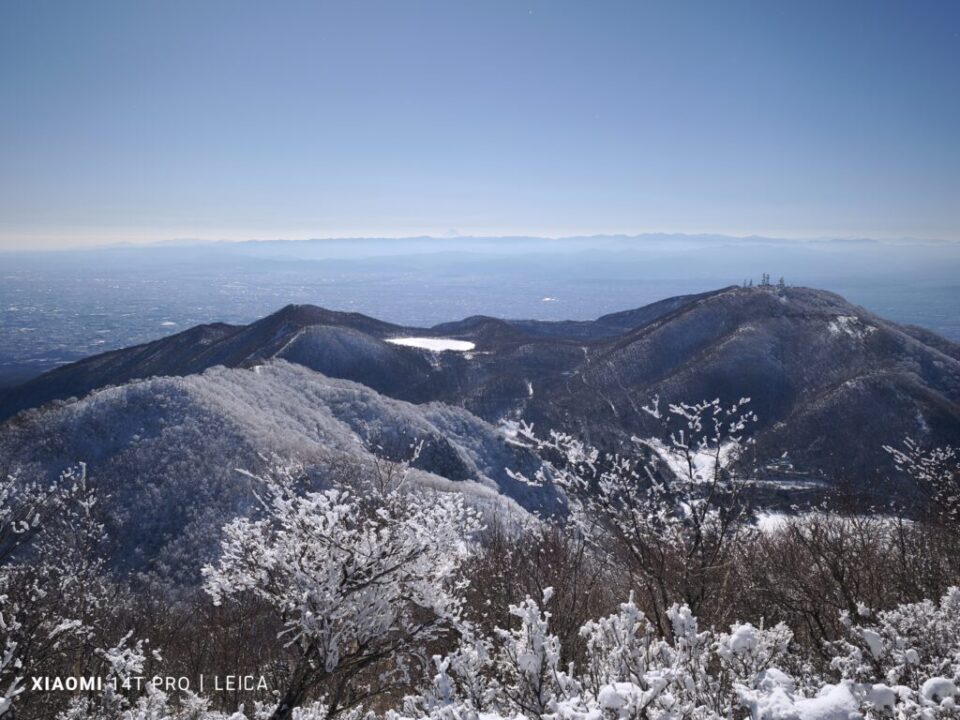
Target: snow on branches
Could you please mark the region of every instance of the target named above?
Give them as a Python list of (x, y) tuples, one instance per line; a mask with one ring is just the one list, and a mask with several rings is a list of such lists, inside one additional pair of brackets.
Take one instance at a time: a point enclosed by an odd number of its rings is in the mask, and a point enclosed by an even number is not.
[(391, 686), (390, 676), (405, 676), (411, 662), (426, 663), (422, 647), (454, 632), (459, 628), (463, 586), (456, 573), (469, 552), (469, 538), (481, 528), (478, 515), (455, 493), (409, 492), (401, 483), (372, 487), (364, 498), (339, 489), (295, 494), (287, 474), (277, 476), (261, 478), (263, 514), (259, 519), (239, 518), (225, 526), (219, 563), (203, 568), (208, 592), (216, 604), (250, 593), (274, 607), (285, 620), (283, 641), (296, 652), (296, 662), (274, 718), (286, 718), (316, 687), (334, 687), (328, 700), (331, 711), (351, 702), (346, 686), (364, 669), (380, 669), (377, 686), (362, 689), (365, 695)]
[(911, 438), (906, 438), (902, 448), (883, 447), (892, 457), (897, 468), (911, 478), (923, 498), (927, 516), (960, 530), (960, 457), (952, 446), (941, 447), (925, 450)]
[(633, 437), (634, 451), (630, 454), (605, 454), (569, 435), (552, 430), (546, 438), (538, 437), (531, 425), (521, 424), (516, 439), (539, 452), (544, 461), (532, 478), (514, 473), (513, 478), (533, 484), (551, 483), (566, 493), (573, 520), (602, 554), (616, 553), (613, 563), (626, 566), (655, 602), (655, 622), (662, 633), (668, 630), (667, 608), (679, 598), (696, 612), (707, 598), (709, 586), (718, 579), (737, 539), (749, 531), (749, 517), (743, 491), (746, 479), (740, 471), (745, 451), (752, 442), (745, 434), (757, 416), (746, 408), (749, 398), (725, 407), (718, 400), (670, 405), (665, 413), (661, 410), (658, 397), (645, 410), (663, 423), (666, 439)]
[[(550, 633), (549, 616), (531, 597), (510, 608), (519, 625), (482, 641), (483, 652), (476, 654), (477, 639), (444, 658), (435, 658), (437, 673), (424, 693), (406, 698), (403, 711), (387, 713), (388, 719), (425, 718), (440, 720), (523, 718), (558, 720), (616, 719), (683, 720), (727, 720), (732, 717), (755, 720), (942, 720), (959, 717), (957, 684), (960, 679), (960, 590), (953, 589), (937, 604), (927, 602), (878, 615), (872, 629), (849, 623), (850, 641), (831, 647), (838, 676), (832, 681), (818, 677), (793, 655), (791, 631), (781, 623), (768, 629), (738, 622), (727, 631), (701, 631), (688, 607), (676, 604), (667, 610), (672, 631), (661, 637), (631, 599), (614, 614), (585, 624), (579, 632), (586, 645), (582, 665), (559, 668), (558, 639)], [(805, 675), (795, 678), (780, 668), (794, 666)], [(873, 647), (866, 659), (861, 655), (862, 647)], [(460, 662), (465, 651), (473, 659), (468, 663)], [(869, 632), (883, 638), (875, 644)]]
[(103, 526), (94, 515), (98, 497), (88, 483), (85, 465), (81, 465), (63, 472), (55, 482), (40, 485), (10, 474), (0, 480), (0, 653), (0, 718), (10, 713), (15, 698), (27, 691), (23, 681), (27, 666), (34, 669), (57, 659), (65, 650), (88, 644), (96, 631), (91, 618), (105, 601), (103, 563), (97, 551), (106, 538)]
[[(138, 692), (108, 690), (63, 701), (54, 713), (32, 715), (63, 720), (394, 720), (518, 720), (959, 720), (960, 711), (960, 589), (952, 588), (939, 598), (872, 611), (853, 594), (841, 619), (842, 636), (824, 645), (800, 645), (786, 624), (765, 624), (766, 607), (749, 621), (704, 628), (718, 602), (752, 590), (733, 572), (740, 539), (753, 532), (743, 493), (749, 427), (756, 419), (744, 399), (726, 408), (717, 401), (646, 408), (665, 425), (664, 439), (635, 437), (630, 454), (605, 454), (561, 432), (538, 439), (531, 426), (521, 426), (518, 439), (538, 451), (544, 462), (529, 483), (551, 483), (566, 495), (579, 547), (590, 547), (612, 589), (632, 588), (627, 602), (589, 607), (589, 615), (572, 615), (557, 604), (573, 590), (554, 580), (536, 585), (535, 597), (509, 594), (509, 614), (489, 614), (468, 603), (464, 564), (476, 549), (481, 520), (460, 494), (410, 487), (406, 463), (383, 462), (348, 487), (318, 489), (294, 466), (254, 478), (258, 503), (253, 513), (224, 525), (218, 561), (203, 568), (203, 599), (242, 615), (255, 609), (274, 644), (270, 651), (271, 691), (232, 702), (149, 686)], [(161, 669), (166, 658), (136, 632), (96, 631), (111, 614), (112, 594), (97, 547), (105, 537), (82, 466), (47, 488), (9, 478), (0, 485), (0, 718), (24, 701), (26, 669), (81, 666), (115, 681)], [(950, 507), (957, 458), (950, 448), (925, 453), (911, 443), (893, 453), (898, 464)]]

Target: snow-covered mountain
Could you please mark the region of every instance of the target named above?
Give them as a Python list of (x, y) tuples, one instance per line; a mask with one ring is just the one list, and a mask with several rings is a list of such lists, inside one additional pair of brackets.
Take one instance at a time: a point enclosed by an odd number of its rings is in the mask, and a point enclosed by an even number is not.
[[(568, 429), (607, 449), (628, 441), (633, 434), (649, 438), (663, 430), (641, 407), (658, 395), (663, 403), (718, 397), (727, 403), (749, 396), (758, 415), (757, 444), (759, 463), (787, 464), (802, 475), (867, 487), (891, 469), (883, 444), (898, 445), (907, 434), (928, 445), (960, 442), (960, 346), (928, 331), (890, 323), (828, 292), (803, 288), (730, 288), (697, 295), (681, 296), (588, 322), (515, 321), (479, 316), (430, 328), (401, 327), (353, 313), (340, 313), (309, 306), (289, 306), (249, 326), (205, 325), (144, 345), (95, 356), (45, 374), (0, 396), (0, 418), (102, 387), (153, 376), (189, 376), (218, 365), (247, 369), (271, 359), (283, 359), (326, 375), (358, 382), (388, 396), (418, 404), (435, 402), (463, 408), (494, 425), (524, 419), (543, 426)], [(459, 341), (461, 351), (438, 352), (389, 341), (411, 337)]]
[(84, 461), (104, 503), (118, 567), (126, 569), (164, 568), (178, 575), (181, 563), (188, 580), (214, 548), (222, 523), (248, 510), (254, 499), (250, 480), (237, 469), (260, 473), (275, 459), (303, 463), (317, 485), (344, 484), (372, 468), (376, 458), (407, 459), (415, 441), (423, 445), (411, 475), (413, 482), (462, 491), (474, 505), (506, 517), (525, 518), (530, 510), (550, 511), (557, 507), (553, 492), (518, 483), (504, 473), (508, 466), (529, 472), (537, 465), (533, 455), (508, 443), (502, 432), (462, 409), (436, 403), (416, 405), (388, 398), (360, 384), (327, 377), (302, 366), (277, 358), (246, 369), (218, 367), (191, 376), (153, 378), (95, 391), (77, 402), (57, 403), (38, 412), (25, 413), (2, 427), (0, 453), (11, 471), (18, 470), (25, 477), (54, 476), (66, 466)]

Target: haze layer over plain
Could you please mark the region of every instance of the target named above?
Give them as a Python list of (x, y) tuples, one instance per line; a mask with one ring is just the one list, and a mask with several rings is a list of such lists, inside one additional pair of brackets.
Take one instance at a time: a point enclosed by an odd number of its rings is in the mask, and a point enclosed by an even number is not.
[(832, 290), (892, 321), (925, 327), (953, 339), (960, 339), (960, 244), (926, 242), (921, 253), (913, 243), (845, 242), (801, 242), (715, 236), (648, 236), (551, 240), (531, 238), (480, 238), (236, 243), (157, 247), (122, 247), (92, 251), (0, 254), (0, 384), (22, 380), (59, 364), (100, 352), (151, 340), (209, 322), (248, 323), (289, 303), (314, 304), (337, 310), (360, 312), (402, 325), (427, 326), (479, 314), (509, 318), (587, 320), (675, 295), (702, 292), (771, 275), (773, 281)]

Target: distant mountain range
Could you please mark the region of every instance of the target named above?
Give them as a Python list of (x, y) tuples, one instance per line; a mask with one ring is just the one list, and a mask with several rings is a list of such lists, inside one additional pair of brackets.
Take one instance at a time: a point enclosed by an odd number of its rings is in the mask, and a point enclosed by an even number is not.
[[(632, 436), (655, 437), (663, 430), (642, 407), (658, 395), (663, 403), (749, 397), (757, 414), (756, 461), (771, 477), (870, 488), (892, 469), (882, 446), (912, 436), (925, 445), (960, 444), (960, 346), (925, 330), (890, 323), (828, 292), (803, 288), (730, 287), (712, 292), (677, 297), (589, 321), (554, 322), (473, 317), (428, 328), (402, 327), (357, 314), (294, 304), (249, 325), (207, 324), (146, 344), (94, 356), (47, 373), (0, 395), (0, 456), (9, 468), (24, 467), (51, 473), (69, 462), (84, 460), (108, 479), (115, 499), (144, 491), (174, 503), (183, 494), (216, 501), (185, 503), (182, 516), (163, 515), (165, 526), (128, 540), (152, 558), (183, 528), (209, 528), (200, 518), (214, 506), (218, 515), (240, 503), (234, 467), (260, 467), (259, 452), (310, 460), (336, 452), (366, 463), (403, 438), (426, 437), (430, 449), (421, 462), (422, 472), (509, 498), (528, 510), (549, 508), (554, 499), (511, 482), (503, 470), (534, 461), (508, 443), (511, 423), (524, 419), (539, 428), (566, 429), (607, 450), (624, 446)], [(391, 342), (401, 337), (460, 340), (470, 350), (437, 352)], [(121, 516), (135, 505), (119, 503)]]

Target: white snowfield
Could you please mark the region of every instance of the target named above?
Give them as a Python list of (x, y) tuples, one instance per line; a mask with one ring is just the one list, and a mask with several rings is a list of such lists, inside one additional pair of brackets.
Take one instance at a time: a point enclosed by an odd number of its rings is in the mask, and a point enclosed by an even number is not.
[(838, 316), (828, 323), (828, 329), (831, 335), (837, 336), (846, 335), (855, 339), (861, 340), (877, 330), (875, 326), (863, 324), (856, 316)]
[[(678, 449), (656, 437), (645, 438), (638, 438), (639, 442), (649, 447), (655, 451), (660, 459), (677, 477), (682, 478), (688, 477), (692, 472), (692, 477), (695, 481), (704, 483), (712, 481), (716, 470), (717, 455), (714, 448), (694, 449), (690, 452), (689, 465), (687, 456)], [(721, 467), (726, 466), (732, 458), (732, 453), (737, 450), (737, 443), (727, 442), (720, 447), (719, 460)]]
[(424, 349), (434, 352), (452, 351), (459, 352), (467, 352), (475, 349), (475, 344), (471, 342), (446, 338), (412, 337), (387, 338), (386, 342), (393, 344)]

